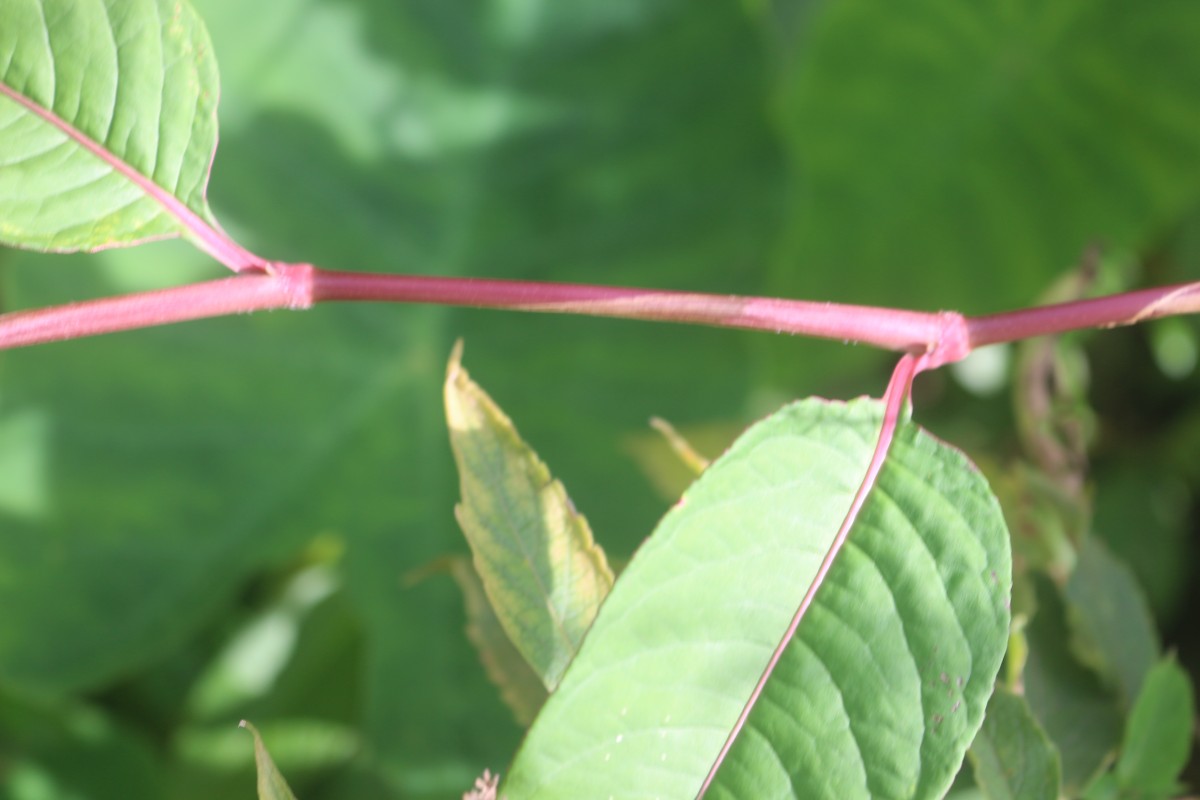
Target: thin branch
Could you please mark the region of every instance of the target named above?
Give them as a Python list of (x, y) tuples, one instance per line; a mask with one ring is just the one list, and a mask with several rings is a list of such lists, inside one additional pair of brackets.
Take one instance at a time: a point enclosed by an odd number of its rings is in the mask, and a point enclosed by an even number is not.
[(0, 349), (5, 349), (192, 320), (276, 308), (308, 308), (312, 303), (302, 272), (294, 271), (285, 275), (245, 274), (212, 281), (165, 289), (110, 297), (35, 310), (11, 312), (0, 316)]
[(0, 315), (0, 349), (201, 318), (273, 308), (306, 308), (321, 301), (358, 301), (424, 303), (613, 317), (771, 331), (868, 344), (891, 350), (925, 355), (924, 370), (959, 360), (980, 346), (1090, 327), (1116, 327), (1159, 317), (1200, 312), (1200, 282), (1152, 289), (971, 318), (952, 312), (929, 312), (772, 298), (574, 284), (326, 271), (304, 264), (261, 262), (232, 280)]
[(576, 284), (343, 272), (319, 270), (314, 275), (313, 297), (316, 302), (332, 300), (429, 303), (537, 312), (560, 313), (706, 325), (786, 333), (865, 343), (892, 350), (926, 352), (944, 338), (945, 329), (961, 319), (958, 314), (921, 312), (875, 307), (758, 297)]
[(1051, 305), (968, 318), (967, 325), (970, 348), (1095, 327), (1111, 328), (1135, 324), (1146, 320), (1200, 311), (1200, 282), (1140, 290), (1090, 299), (1070, 301)]

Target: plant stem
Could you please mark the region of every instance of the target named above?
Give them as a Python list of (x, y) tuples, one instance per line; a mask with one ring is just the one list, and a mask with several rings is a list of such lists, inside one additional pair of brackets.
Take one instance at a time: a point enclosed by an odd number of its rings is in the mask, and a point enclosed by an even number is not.
[(344, 272), (319, 270), (314, 273), (313, 302), (334, 300), (430, 303), (461, 306), (501, 308), (509, 310), (574, 314), (707, 325), (806, 335), (866, 343), (893, 350), (924, 352), (939, 341), (946, 323), (943, 314), (841, 304), (757, 297), (574, 284)]
[(966, 319), (970, 348), (1095, 327), (1109, 328), (1134, 324), (1151, 319), (1200, 311), (1200, 282), (1127, 292), (1091, 299), (1080, 300), (971, 318)]
[(1200, 282), (1140, 291), (966, 319), (955, 312), (929, 312), (773, 298), (575, 284), (327, 271), (309, 265), (268, 262), (231, 278), (167, 289), (0, 315), (0, 349), (10, 348), (196, 319), (275, 308), (303, 309), (324, 301), (361, 301), (423, 303), (613, 317), (771, 331), (868, 344), (892, 350), (926, 355), (925, 369), (962, 359), (972, 348), (1077, 329), (1133, 324), (1148, 319), (1200, 311)]
[(247, 274), (173, 288), (111, 297), (62, 305), (49, 308), (12, 312), (0, 316), (0, 349), (11, 348), (198, 319), (267, 309), (306, 307), (305, 287), (288, 277), (260, 273)]

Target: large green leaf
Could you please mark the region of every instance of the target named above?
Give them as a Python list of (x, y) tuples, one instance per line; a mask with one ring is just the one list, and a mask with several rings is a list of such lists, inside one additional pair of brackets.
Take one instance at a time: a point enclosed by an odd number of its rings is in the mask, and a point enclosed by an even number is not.
[(93, 250), (189, 232), (184, 219), (213, 224), (204, 194), (217, 138), (218, 77), (212, 45), (203, 23), (186, 0), (0, 0), (0, 191), (0, 242), (37, 249), (62, 251)]
[[(562, 682), (535, 723), (503, 787), (512, 798), (584, 796), (694, 796), (839, 527), (870, 458), (880, 420), (879, 403), (805, 401), (788, 407), (750, 430), (689, 490), (627, 567)], [(1011, 567), (1004, 521), (982, 478), (961, 455), (908, 424), (899, 431), (887, 464), (842, 550), (711, 789), (714, 797), (936, 797), (946, 792), (980, 723), (1007, 640)]]
[(1168, 0), (1142, 6), (1132, 16), (1125, 0), (1064, 0), (1057, 2), (986, 0), (965, 4), (944, 0), (891, 3), (851, 0), (817, 3), (780, 59), (781, 114), (797, 180), (795, 224), (778, 264), (777, 286), (780, 293), (938, 308), (952, 303), (965, 311), (986, 312), (1031, 302), (1052, 278), (1079, 260), (1088, 245), (1143, 248), (1185, 215), (1200, 194), (1200, 51), (1195, 46), (1196, 6), (1188, 0)]

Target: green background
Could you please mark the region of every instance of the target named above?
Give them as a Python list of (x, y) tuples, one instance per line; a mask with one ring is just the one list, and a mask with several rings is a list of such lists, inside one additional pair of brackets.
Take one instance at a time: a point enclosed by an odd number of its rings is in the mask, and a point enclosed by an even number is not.
[[(242, 244), (268, 257), (343, 269), (556, 280), (777, 295), (980, 313), (1033, 303), (1096, 246), (1106, 288), (1196, 279), (1200, 258), (1200, 6), (1181, 0), (1134, 7), (1118, 0), (842, 2), (551, 0), (281, 0), (260, 4), (198, 0), (222, 71), (221, 138), (208, 195), (217, 218)], [(628, 556), (670, 504), (646, 419), (662, 415), (717, 453), (741, 427), (795, 396), (881, 394), (890, 359), (865, 348), (673, 326), (416, 307), (349, 305), (214, 320), (4, 353), (0, 371), (0, 797), (251, 797), (252, 746), (236, 720), (253, 718), (301, 798), (458, 796), (484, 767), (504, 769), (521, 736), (463, 636), (463, 605), (448, 574), (411, 575), (465, 545), (452, 516), (457, 489), (441, 409), (441, 376), (454, 338), (466, 339), (465, 363), (565, 485), (612, 558)], [(1180, 611), (1195, 604), (1194, 520), (1200, 423), (1195, 324), (1190, 321), (1072, 339), (1089, 390), (1070, 417), (1090, 425), (1096, 530), (1141, 580), (1168, 645), (1194, 670), (1198, 651)], [(221, 268), (182, 243), (170, 242), (82, 257), (0, 252), (5, 310), (221, 276)], [(918, 382), (915, 417), (1000, 475), (1019, 454), (1008, 380), (983, 396), (941, 373)]]

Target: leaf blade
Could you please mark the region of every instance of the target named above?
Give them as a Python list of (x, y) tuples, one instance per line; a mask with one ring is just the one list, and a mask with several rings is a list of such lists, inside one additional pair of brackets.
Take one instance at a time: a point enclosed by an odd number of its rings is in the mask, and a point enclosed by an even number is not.
[(1061, 770), (1058, 752), (1034, 716), (1024, 698), (1000, 687), (989, 702), (984, 723), (970, 750), (976, 780), (988, 800), (1055, 800), (1060, 794)]
[[(601, 612), (574, 665), (532, 729), (504, 785), (510, 796), (563, 796), (575, 790), (626, 796), (693, 796), (785, 626), (838, 527), (872, 451), (880, 417), (879, 405), (861, 402), (844, 405), (807, 401), (790, 407), (750, 430), (685, 496), (634, 559)], [(815, 687), (794, 654), (822, 640), (837, 614), (821, 613), (832, 592), (854, 601), (856, 594), (837, 587), (848, 578), (869, 582), (869, 570), (851, 563), (863, 544), (862, 527), (878, 516), (878, 501), (871, 495), (841, 557), (832, 567), (796, 637), (777, 669), (712, 787), (712, 796), (851, 796), (867, 780), (830, 772), (837, 751), (843, 744), (819, 719), (838, 703), (838, 694), (829, 689), (789, 691), (788, 687)], [(974, 610), (987, 611), (989, 635), (963, 685), (936, 681), (952, 660), (944, 653), (928, 687), (930, 664), (915, 665), (891, 681), (907, 682), (909, 695), (918, 695), (916, 711), (901, 703), (885, 717), (921, 727), (931, 712), (944, 711), (950, 748), (930, 746), (919, 730), (914, 751), (898, 754), (901, 745), (872, 745), (882, 764), (904, 763), (909, 789), (947, 788), (978, 725), (1000, 661), (1007, 630), (1006, 594), (1009, 574), (1002, 518), (976, 473), (965, 469), (965, 459), (921, 434), (919, 447), (947, 457), (946, 472), (957, 474), (986, 509), (985, 562), (993, 565), (976, 577), (988, 598)], [(789, 727), (784, 719), (816, 695), (823, 705), (806, 720), (824, 732), (816, 738)], [(882, 697), (865, 678), (879, 668), (869, 661), (849, 681), (861, 689), (860, 702)], [(909, 425), (892, 445), (907, 453), (918, 435)], [(798, 768), (810, 756), (825, 766), (805, 777)], [(894, 467), (885, 466), (880, 478), (885, 491), (896, 479)], [(913, 741), (910, 730), (899, 728), (894, 739)], [(874, 796), (921, 796), (885, 789)]]
[(255, 726), (244, 719), (239, 725), (249, 731), (254, 738), (255, 758), (257, 773), (257, 791), (259, 800), (297, 800), (292, 792), (286, 781), (273, 762), (259, 732)]
[(163, 0), (46, 0), (37, 7), (21, 0), (2, 0), (0, 7), (7, 24), (0, 31), (0, 52), (13, 53), (0, 74), (0, 148), (5, 154), (0, 180), (0, 243), (32, 249), (65, 252), (132, 245), (149, 240), (185, 235), (226, 264), (237, 268), (254, 259), (218, 230), (205, 196), (217, 137), (217, 69), (211, 42), (202, 21), (188, 3)]
[(575, 510), (563, 487), (519, 435), (511, 421), (461, 366), (461, 343), (450, 358), (445, 385), (446, 415), (463, 498), (455, 513), (473, 551), (475, 566), (498, 619), (512, 642), (538, 674), (548, 690), (554, 690), (614, 582), (603, 551), (596, 543), (585, 518)]

